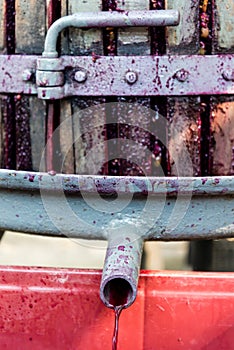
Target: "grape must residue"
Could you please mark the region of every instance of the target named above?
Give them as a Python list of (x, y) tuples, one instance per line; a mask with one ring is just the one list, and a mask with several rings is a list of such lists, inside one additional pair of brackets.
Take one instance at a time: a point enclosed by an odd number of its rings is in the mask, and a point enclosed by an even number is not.
[(119, 325), (119, 318), (121, 313), (123, 309), (123, 306), (116, 306), (115, 308), (114, 306), (115, 319), (114, 330), (112, 340), (112, 350), (117, 350), (118, 337)]

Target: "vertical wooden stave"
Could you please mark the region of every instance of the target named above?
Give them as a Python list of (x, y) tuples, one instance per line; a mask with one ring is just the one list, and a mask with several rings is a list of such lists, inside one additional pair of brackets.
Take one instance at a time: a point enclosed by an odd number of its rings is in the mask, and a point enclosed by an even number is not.
[[(2, 54), (4, 51), (5, 46), (4, 43), (4, 23), (5, 11), (5, 7), (4, 0), (0, 0), (0, 28), (2, 28), (2, 30), (0, 32), (0, 53)], [(0, 126), (1, 124), (0, 133), (0, 167), (3, 167), (3, 156), (4, 138), (3, 117), (3, 108), (2, 97), (0, 94)]]
[[(196, 97), (180, 97), (176, 98), (168, 98), (168, 112), (169, 128), (168, 143), (169, 153), (174, 157), (170, 157), (171, 175), (190, 176), (197, 176), (201, 174), (200, 165), (200, 117), (199, 113), (200, 105), (200, 100)], [(198, 54), (199, 50), (199, 2), (180, 0), (173, 1), (167, 0), (167, 9), (178, 9), (180, 12), (180, 24), (175, 27), (167, 27), (167, 54), (173, 54), (177, 55), (188, 54)], [(178, 161), (179, 169), (177, 169), (175, 160), (180, 153), (180, 156)], [(182, 155), (178, 150), (182, 147), (183, 149)], [(190, 159), (189, 163), (186, 159)]]
[[(233, 96), (229, 96), (215, 97), (214, 95), (213, 99), (211, 119), (211, 125), (213, 141), (213, 158), (212, 175), (234, 175), (234, 100)], [(216, 1), (216, 15), (215, 19), (216, 23), (215, 39), (215, 43), (213, 51), (217, 54), (220, 53), (234, 53), (234, 3), (227, 0)]]
[[(142, 175), (146, 176), (151, 174), (151, 128), (150, 97), (143, 98), (139, 97), (135, 98), (131, 97), (117, 97), (118, 105), (115, 118), (117, 121), (117, 139), (116, 143), (117, 153), (117, 159), (113, 159), (110, 164), (111, 172), (115, 171), (119, 175)], [(150, 55), (150, 42), (148, 28), (141, 28), (135, 27), (131, 28), (118, 29), (117, 50), (117, 55)], [(122, 11), (141, 10), (149, 10), (149, 0), (140, 1), (131, 0), (129, 1), (116, 1), (117, 9)], [(138, 69), (140, 74), (141, 67)]]
[[(70, 172), (82, 174), (96, 174), (102, 172), (102, 165), (106, 162), (105, 135), (105, 109), (102, 104), (105, 100), (101, 98), (84, 97), (80, 98), (76, 98), (66, 99), (61, 102), (61, 124), (68, 127), (60, 129), (61, 152), (64, 163), (63, 172)], [(93, 29), (83, 30), (75, 28), (70, 28), (62, 33), (62, 44), (61, 51), (63, 54), (76, 55), (96, 55), (103, 54), (102, 35), (102, 30), (98, 29)], [(79, 12), (100, 11), (102, 7), (102, 2), (98, 0), (92, 0), (92, 2), (82, 2), (78, 4), (77, 1), (69, 0), (71, 1), (62, 1), (62, 14), (67, 15)]]
[[(60, 140), (57, 134), (56, 130), (60, 123), (60, 100), (56, 100), (52, 101), (46, 101), (46, 123), (45, 132), (46, 138), (45, 161), (45, 167), (48, 172), (61, 172), (61, 161), (60, 144)], [(55, 21), (61, 17), (61, 4), (60, 0), (46, 0), (46, 26), (47, 30)], [(60, 45), (60, 40), (58, 40), (57, 45), (57, 50), (59, 54), (61, 50)]]
[[(16, 99), (16, 170), (31, 170), (38, 171), (40, 166), (41, 156), (45, 142), (45, 104), (42, 100), (38, 100), (37, 97), (29, 97), (17, 94)], [(45, 22), (46, 14), (45, 2), (42, 0), (35, 2), (34, 1), (16, 0), (15, 3), (16, 15), (16, 54), (35, 54), (40, 55), (43, 50), (44, 42), (46, 31), (46, 26)]]
[[(15, 148), (15, 104), (14, 95), (10, 94), (8, 95), (4, 95), (1, 97), (2, 125), (2, 158), (1, 162), (3, 167), (9, 169), (15, 169), (16, 165)], [(6, 1), (6, 0), (2, 3), (4, 19), (3, 40), (3, 53), (10, 54), (15, 54), (15, 0)]]

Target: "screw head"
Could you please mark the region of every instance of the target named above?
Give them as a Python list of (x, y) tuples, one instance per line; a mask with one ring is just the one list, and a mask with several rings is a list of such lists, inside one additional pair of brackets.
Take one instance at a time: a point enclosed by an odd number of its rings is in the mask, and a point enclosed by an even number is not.
[(234, 81), (234, 70), (230, 68), (226, 69), (222, 74), (223, 78), (227, 81)]
[(178, 70), (175, 74), (175, 78), (180, 82), (184, 82), (188, 79), (189, 73), (189, 72), (184, 69), (182, 69)]
[(77, 82), (82, 83), (86, 81), (87, 77), (87, 73), (84, 71), (78, 70), (80, 71), (76, 71), (74, 77), (74, 78)]
[(128, 84), (133, 84), (137, 81), (138, 77), (136, 72), (132, 71), (128, 71), (125, 75), (125, 79)]
[(22, 76), (22, 80), (25, 81), (30, 81), (32, 79), (33, 73), (30, 69), (27, 69), (23, 71)]

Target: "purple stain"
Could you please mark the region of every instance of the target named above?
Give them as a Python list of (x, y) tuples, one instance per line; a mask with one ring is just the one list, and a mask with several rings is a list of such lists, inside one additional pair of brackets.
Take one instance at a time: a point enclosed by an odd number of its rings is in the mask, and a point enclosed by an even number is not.
[(35, 175), (31, 174), (28, 174), (28, 178), (29, 182), (34, 182)]
[(118, 250), (121, 251), (125, 251), (125, 246), (121, 245), (119, 247), (118, 245)]
[(122, 259), (126, 259), (126, 256), (124, 255), (120, 255), (119, 258)]
[(202, 180), (202, 185), (204, 185), (207, 181), (206, 177), (205, 179), (204, 177)]

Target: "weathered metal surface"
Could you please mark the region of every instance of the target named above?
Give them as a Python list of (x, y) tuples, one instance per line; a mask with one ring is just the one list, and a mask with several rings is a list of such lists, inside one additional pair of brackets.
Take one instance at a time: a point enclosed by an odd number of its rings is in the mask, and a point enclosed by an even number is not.
[(0, 229), (6, 229), (43, 234), (62, 235), (95, 239), (106, 239), (111, 233), (112, 224), (122, 233), (129, 224), (136, 225), (144, 240), (174, 240), (203, 239), (234, 236), (234, 181), (234, 177), (184, 178), (104, 177), (100, 176), (59, 175), (39, 173), (20, 172), (1, 170), (0, 175), (0, 192), (1, 196), (0, 223)]
[(10, 55), (0, 55), (0, 68), (1, 72), (0, 79), (0, 92), (9, 93), (15, 93), (36, 94), (37, 90), (35, 82), (31, 81), (26, 82), (23, 80), (25, 71), (28, 70), (36, 71), (36, 60), (37, 56), (32, 56)]
[[(61, 56), (61, 63), (66, 72), (66, 83), (61, 89), (63, 96), (112, 96), (117, 95), (130, 96), (160, 96), (209, 95), (221, 95), (226, 94), (230, 95), (234, 93), (234, 81), (228, 81), (223, 77), (223, 73), (234, 65), (234, 55), (195, 56), (183, 56), (139, 56), (99, 57), (94, 61), (92, 57), (74, 56)], [(37, 94), (37, 87), (33, 81), (24, 82), (23, 78), (24, 72), (28, 69), (36, 70), (36, 61), (41, 57), (33, 56), (4, 55), (0, 57), (0, 68), (3, 73), (0, 77), (0, 93), (14, 93)], [(87, 72), (87, 78), (85, 82), (79, 83), (75, 81), (74, 75), (77, 70), (82, 70)], [(133, 84), (128, 84), (125, 79), (125, 76), (128, 71), (133, 71), (137, 73), (139, 79)], [(183, 82), (177, 79), (178, 73), (188, 73), (187, 80)], [(45, 94), (44, 98), (46, 98), (46, 88), (44, 88)], [(70, 70), (65, 68), (70, 66)]]
[(141, 232), (138, 232), (137, 226), (129, 224), (121, 234), (117, 227), (115, 234), (112, 233), (108, 239), (108, 245), (105, 259), (100, 287), (100, 296), (104, 304), (108, 307), (112, 308), (115, 306), (121, 306), (125, 308), (129, 307), (135, 301), (137, 293), (138, 282), (141, 260), (143, 249), (143, 240), (141, 236)]
[(61, 31), (68, 27), (88, 28), (97, 27), (134, 27), (141, 26), (145, 27), (156, 26), (169, 26), (178, 25), (179, 21), (179, 12), (176, 10), (168, 10), (166, 11), (123, 11), (93, 12), (79, 13), (63, 17), (55, 22), (50, 28), (47, 33), (43, 55), (45, 57), (57, 57), (58, 55), (56, 47), (58, 36)]
[[(234, 94), (234, 82), (226, 80), (223, 76), (223, 72), (232, 67), (234, 63), (234, 57), (231, 55), (219, 56), (171, 56), (155, 57), (151, 56), (107, 57), (101, 57), (93, 62), (93, 57), (62, 57), (63, 65), (71, 68), (67, 72), (66, 80), (67, 82), (63, 87), (64, 93), (61, 92), (61, 98), (65, 96), (84, 95), (103, 96), (101, 95), (118, 96), (163, 96), (171, 96), (213, 94)], [(77, 83), (74, 79), (74, 72), (72, 68), (87, 71), (87, 80), (83, 83)], [(39, 98), (51, 98), (51, 93), (53, 96), (53, 89), (48, 90), (46, 88), (38, 88)], [(125, 77), (128, 71), (137, 73), (138, 78), (134, 84), (128, 84)], [(179, 75), (184, 77), (184, 79), (178, 79)], [(205, 68), (209, 65), (209, 70)]]

